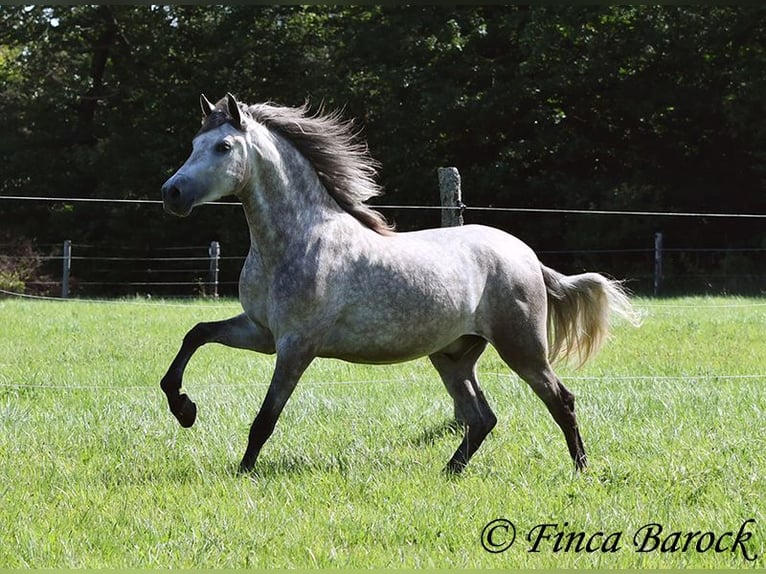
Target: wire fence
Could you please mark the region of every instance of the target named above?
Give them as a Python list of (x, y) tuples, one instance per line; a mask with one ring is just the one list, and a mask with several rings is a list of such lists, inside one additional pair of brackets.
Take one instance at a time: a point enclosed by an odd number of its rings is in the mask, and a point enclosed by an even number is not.
[[(766, 380), (766, 374), (707, 374), (683, 376), (639, 375), (613, 376), (609, 375), (597, 376), (568, 376), (566, 381), (595, 382), (607, 381), (614, 382), (629, 382), (642, 381), (651, 383), (717, 381), (753, 381), (760, 382)], [(0, 388), (17, 389), (30, 389), (60, 391), (98, 391), (133, 392), (144, 391), (157, 394), (157, 386), (139, 385), (126, 385), (114, 386), (94, 384), (35, 384), (27, 382), (14, 383), (1, 381)], [(342, 380), (308, 379), (301, 382), (301, 387), (312, 386), (393, 385), (421, 384), (421, 380), (417, 377), (409, 378), (393, 378)], [(268, 381), (251, 381), (230, 383), (195, 381), (195, 388), (200, 389), (212, 387), (216, 389), (262, 387), (268, 387)], [(501, 379), (517, 376), (510, 372), (503, 373), (479, 370), (478, 375), (481, 380), (490, 377)], [(703, 387), (697, 390), (703, 393), (710, 392)]]
[[(40, 264), (38, 276), (25, 281), (24, 288), (17, 291), (33, 294), (87, 297), (110, 296), (197, 297), (204, 296), (237, 296), (239, 276), (246, 255), (224, 255), (226, 246), (221, 246), (218, 255), (211, 255), (211, 246), (191, 246), (187, 248), (174, 248), (172, 256), (138, 250), (131, 252), (120, 246), (118, 255), (110, 246), (90, 246), (73, 243), (70, 258), (65, 257), (62, 245), (53, 249), (51, 254), (43, 256), (16, 255), (5, 252), (0, 244), (0, 258), (13, 261), (35, 260)], [(760, 294), (766, 292), (766, 248), (689, 248), (665, 248), (659, 253), (662, 258), (661, 294), (699, 293)], [(648, 247), (644, 249), (538, 250), (538, 254), (546, 264), (555, 268), (609, 269), (630, 266), (634, 271), (626, 279), (631, 290), (640, 294), (653, 293), (658, 282), (656, 263), (657, 250)], [(0, 284), (7, 291), (12, 291), (11, 286)], [(68, 278), (63, 270), (68, 267)]]
[[(44, 255), (13, 252), (14, 245), (0, 244), (0, 263), (6, 261), (6, 267), (36, 264), (38, 272), (19, 286), (3, 280), (0, 264), (0, 285), (5, 291), (47, 296), (97, 297), (102, 296), (153, 296), (168, 297), (237, 296), (239, 275), (246, 254), (230, 254), (224, 244), (214, 253), (214, 245), (162, 246), (144, 250), (126, 246), (63, 242), (61, 244), (35, 245)], [(759, 294), (766, 292), (766, 246), (717, 247), (657, 247), (656, 238), (647, 237), (643, 248), (541, 249), (535, 250), (547, 265), (564, 270), (618, 271), (632, 291), (642, 294), (714, 293)], [(466, 206), (460, 201), (460, 212), (493, 213), (562, 214), (566, 215), (719, 219), (758, 221), (766, 218), (766, 214), (748, 213), (718, 213), (559, 209), (483, 206)], [(0, 196), (0, 201), (159, 205), (159, 200), (57, 197)], [(456, 210), (455, 206), (433, 205), (375, 205), (376, 209), (434, 211)], [(211, 205), (235, 207), (241, 204), (232, 202), (212, 202)]]
[[(748, 219), (766, 219), (766, 214), (733, 212), (727, 213), (705, 212), (678, 212), (635, 210), (613, 210), (540, 208), (462, 205), (461, 209), (465, 211), (519, 213), (536, 213), (588, 215), (642, 216), (653, 217), (727, 218)], [(6, 195), (0, 197), (0, 201), (35, 201), (52, 203), (86, 203), (163, 205), (161, 200), (135, 199), (59, 197), (31, 196), (20, 196)], [(429, 210), (448, 210), (454, 208), (442, 205), (411, 205), (377, 204), (373, 206), (378, 209)], [(210, 205), (241, 207), (241, 202), (229, 202), (215, 201), (205, 204)]]

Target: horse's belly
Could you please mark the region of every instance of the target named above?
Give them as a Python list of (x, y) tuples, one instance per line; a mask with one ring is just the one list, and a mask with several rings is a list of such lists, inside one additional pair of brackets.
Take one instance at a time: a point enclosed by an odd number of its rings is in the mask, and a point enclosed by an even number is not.
[(366, 364), (388, 364), (405, 362), (429, 355), (448, 345), (452, 341), (446, 342), (442, 345), (427, 345), (419, 344), (397, 345), (377, 345), (373, 342), (368, 341), (365, 345), (343, 344), (329, 344), (320, 351), (319, 356), (326, 358), (340, 359), (348, 362)]
[(386, 364), (402, 362), (429, 355), (442, 349), (463, 335), (472, 334), (471, 322), (462, 320), (459, 315), (442, 313), (437, 315), (394, 312), (390, 315), (371, 316), (351, 322), (343, 321), (338, 322), (324, 334), (323, 343), (320, 348), (320, 356), (341, 359), (349, 362)]

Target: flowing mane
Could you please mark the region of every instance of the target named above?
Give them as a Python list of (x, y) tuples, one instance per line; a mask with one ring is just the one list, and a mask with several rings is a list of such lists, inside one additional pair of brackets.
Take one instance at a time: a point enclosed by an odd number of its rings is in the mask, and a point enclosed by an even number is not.
[[(375, 180), (379, 163), (370, 156), (366, 143), (360, 140), (352, 122), (343, 120), (339, 112), (310, 114), (308, 103), (296, 108), (278, 106), (268, 103), (261, 103), (242, 108), (252, 119), (288, 139), (306, 158), (313, 166), (326, 190), (342, 208), (366, 226), (380, 234), (392, 234), (394, 228), (380, 213), (364, 203), (371, 198), (381, 195), (382, 190)], [(200, 133), (217, 127), (231, 120), (224, 98), (216, 106), (216, 110), (205, 118)]]

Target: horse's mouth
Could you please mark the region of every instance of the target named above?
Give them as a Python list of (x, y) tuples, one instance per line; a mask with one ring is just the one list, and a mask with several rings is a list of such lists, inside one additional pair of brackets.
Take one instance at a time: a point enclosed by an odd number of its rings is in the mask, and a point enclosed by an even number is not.
[(171, 204), (167, 201), (163, 201), (163, 207), (166, 213), (174, 216), (181, 217), (187, 217), (191, 213), (192, 209), (192, 205), (184, 206), (180, 206), (175, 204)]

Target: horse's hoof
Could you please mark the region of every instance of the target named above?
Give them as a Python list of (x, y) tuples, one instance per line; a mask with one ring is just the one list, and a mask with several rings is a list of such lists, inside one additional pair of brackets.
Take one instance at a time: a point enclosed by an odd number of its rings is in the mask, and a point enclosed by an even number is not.
[(255, 461), (250, 461), (248, 457), (245, 457), (240, 463), (238, 469), (239, 474), (244, 475), (251, 474), (255, 466)]
[(455, 477), (461, 474), (464, 470), (466, 466), (466, 463), (453, 460), (449, 460), (451, 461), (444, 467), (443, 471), (447, 476), (451, 477)]
[(196, 404), (187, 397), (189, 396), (185, 395), (181, 395), (181, 405), (177, 413), (175, 413), (178, 420), (182, 427), (187, 428), (191, 427), (195, 423), (197, 411)]

